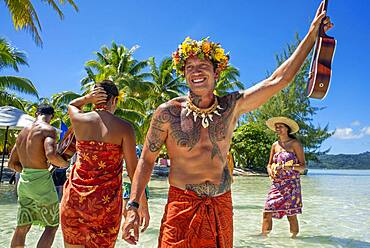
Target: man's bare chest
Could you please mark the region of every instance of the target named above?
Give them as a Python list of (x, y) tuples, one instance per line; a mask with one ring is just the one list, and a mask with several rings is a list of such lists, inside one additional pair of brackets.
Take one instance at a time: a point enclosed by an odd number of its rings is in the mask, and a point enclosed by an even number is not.
[(209, 146), (213, 150), (218, 150), (226, 144), (230, 142), (233, 130), (235, 124), (230, 111), (220, 111), (220, 115), (214, 116), (210, 122), (207, 128), (203, 127), (201, 118), (196, 118), (192, 115), (187, 115), (186, 109), (182, 107), (174, 106), (167, 109), (168, 110), (166, 114), (161, 117), (165, 117), (167, 123), (169, 123), (168, 130), (167, 144), (171, 144), (171, 146), (176, 146), (177, 149), (182, 148), (186, 148), (186, 150), (192, 150), (192, 148)]

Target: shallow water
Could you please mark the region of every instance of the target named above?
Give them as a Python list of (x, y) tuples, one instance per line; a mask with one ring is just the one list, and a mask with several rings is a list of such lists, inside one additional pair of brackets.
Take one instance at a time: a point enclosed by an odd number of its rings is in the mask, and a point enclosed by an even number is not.
[[(303, 214), (299, 218), (301, 231), (298, 238), (294, 240), (289, 238), (289, 227), (286, 218), (274, 221), (273, 230), (269, 237), (265, 239), (258, 236), (260, 229), (262, 209), (266, 195), (270, 185), (268, 177), (236, 177), (233, 186), (234, 220), (234, 247), (339, 247), (370, 247), (370, 170), (315, 170), (311, 169), (308, 175), (302, 178)], [(168, 181), (155, 179), (150, 182), (151, 192), (150, 206), (151, 222), (150, 227), (140, 238), (140, 245), (131, 247), (156, 247), (159, 228), (168, 189)], [(13, 190), (13, 185), (0, 185), (0, 248), (9, 246), (16, 222), (16, 200)], [(35, 247), (43, 229), (33, 226), (26, 240), (27, 247)], [(53, 247), (63, 247), (61, 233), (59, 229)], [(119, 238), (116, 247), (130, 247)]]

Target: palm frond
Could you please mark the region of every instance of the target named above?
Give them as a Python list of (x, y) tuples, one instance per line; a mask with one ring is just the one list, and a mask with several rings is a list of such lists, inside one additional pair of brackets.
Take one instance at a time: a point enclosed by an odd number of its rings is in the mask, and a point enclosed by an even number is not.
[(140, 46), (139, 45), (135, 45), (132, 47), (131, 48), (128, 52), (128, 54), (132, 55), (139, 47), (140, 49)]
[[(78, 7), (73, 0), (67, 0), (70, 5), (77, 11), (79, 11)], [(63, 3), (66, 1), (64, 0), (58, 0), (62, 3)]]
[[(13, 25), (16, 30), (23, 29), (29, 32), (33, 38), (37, 45), (42, 46), (42, 40), (39, 32), (41, 32), (41, 25), (38, 16), (34, 7), (30, 0), (4, 0), (7, 7), (12, 17)], [(42, 2), (49, 4), (57, 13), (62, 20), (63, 18), (63, 14), (57, 4), (54, 0), (43, 0)], [(77, 7), (73, 0), (67, 0), (70, 5), (72, 5), (75, 10), (78, 11)], [(60, 4), (65, 4), (66, 0), (58, 0)]]
[(90, 83), (91, 81), (96, 82), (96, 76), (92, 70), (91, 68), (87, 67), (85, 67), (85, 70), (87, 74), (87, 76), (81, 80), (81, 85), (83, 86)]
[(17, 91), (17, 92), (29, 94), (38, 97), (38, 93), (35, 87), (32, 82), (28, 79), (14, 76), (0, 76), (0, 87), (7, 88), (7, 89)]
[(38, 30), (42, 31), (41, 30), (41, 25), (37, 14), (35, 9), (30, 0), (15, 1), (13, 0), (5, 0), (5, 4), (6, 4), (9, 10), (13, 20), (13, 24), (16, 30), (21, 29), (25, 29), (30, 32), (33, 37), (37, 45), (42, 45), (42, 41)]
[(66, 105), (73, 100), (81, 96), (81, 95), (72, 91), (64, 91), (53, 95), (52, 98), (52, 104), (55, 106)]
[[(43, 0), (46, 2), (56, 11), (60, 18), (60, 19), (64, 19), (64, 15), (62, 11), (61, 11), (59, 7), (55, 2), (54, 0)], [(62, 0), (59, 1), (62, 3), (64, 3), (64, 1)]]
[(0, 106), (13, 106), (19, 109), (24, 110), (24, 106), (22, 101), (20, 98), (13, 94), (10, 94), (4, 91), (0, 91)]
[(132, 68), (130, 69), (129, 73), (133, 75), (137, 75), (141, 71), (148, 66), (148, 62), (145, 60), (146, 61), (141, 61), (134, 64)]
[(2, 38), (0, 38), (0, 69), (2, 68), (9, 67), (13, 68), (16, 71), (18, 71), (18, 65), (28, 65), (25, 53), (12, 46), (6, 39)]

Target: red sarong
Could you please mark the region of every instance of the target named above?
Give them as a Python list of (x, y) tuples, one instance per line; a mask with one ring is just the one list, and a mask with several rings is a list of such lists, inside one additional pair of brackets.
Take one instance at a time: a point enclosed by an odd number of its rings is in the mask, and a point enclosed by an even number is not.
[(61, 223), (64, 240), (67, 244), (82, 245), (86, 247), (114, 247), (120, 227), (122, 212), (122, 160), (123, 158), (121, 146), (102, 142), (90, 141), (77, 141), (77, 162), (72, 166), (71, 174), (65, 185), (61, 205)]
[(200, 248), (204, 247), (211, 248), (231, 248), (233, 245), (233, 216), (231, 192), (230, 191), (215, 197), (200, 197), (192, 191), (184, 190), (171, 186), (168, 195), (168, 202), (165, 208), (165, 212), (162, 221), (159, 238), (158, 247), (163, 248), (169, 247), (184, 248)]

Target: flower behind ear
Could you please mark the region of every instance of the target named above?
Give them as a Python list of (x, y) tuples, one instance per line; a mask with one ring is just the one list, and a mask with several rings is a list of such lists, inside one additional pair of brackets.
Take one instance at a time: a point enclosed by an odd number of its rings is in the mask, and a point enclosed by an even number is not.
[(117, 97), (117, 104), (123, 100), (125, 96), (124, 90), (120, 90), (119, 95)]

